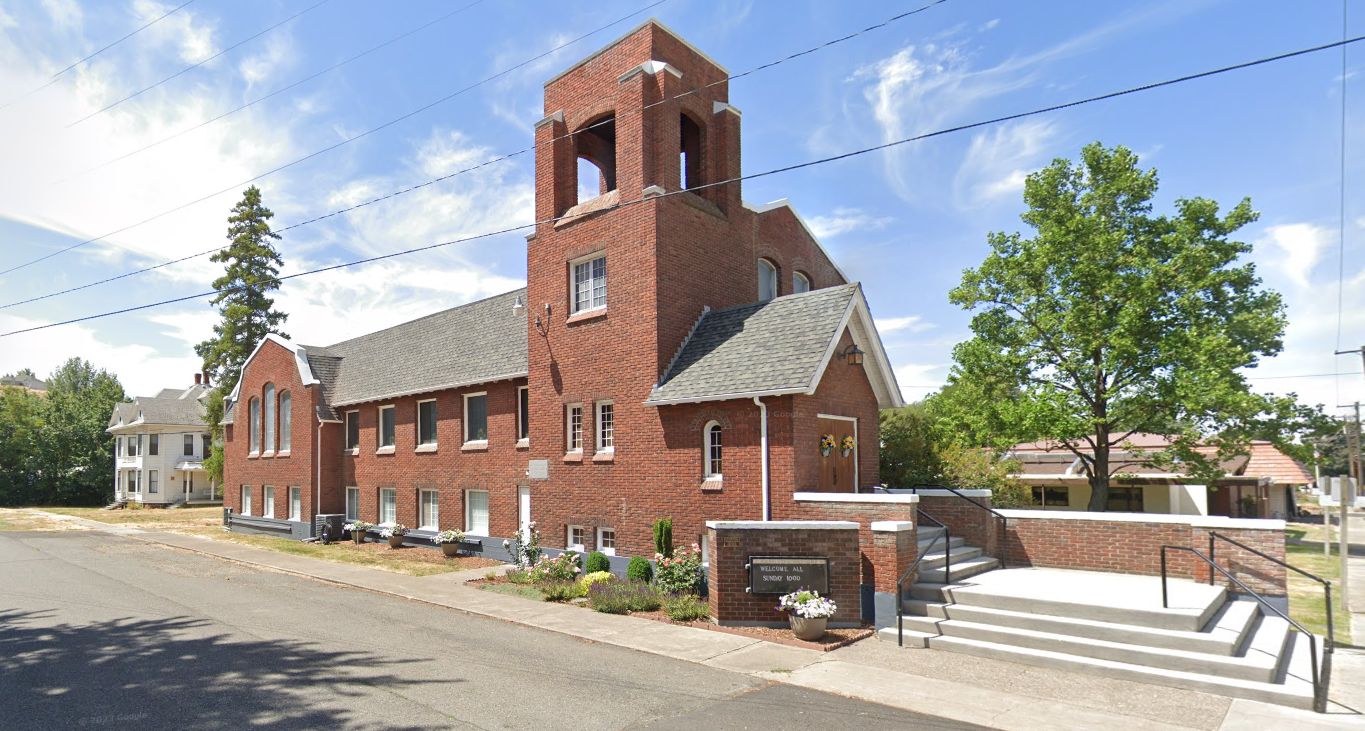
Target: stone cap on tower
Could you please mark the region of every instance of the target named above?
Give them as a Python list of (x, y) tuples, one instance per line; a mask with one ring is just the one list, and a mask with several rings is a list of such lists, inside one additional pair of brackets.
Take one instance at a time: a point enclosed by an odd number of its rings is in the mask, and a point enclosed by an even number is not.
[[(578, 69), (594, 61), (611, 50), (622, 44), (635, 40), (638, 34), (645, 42), (649, 51), (659, 47), (659, 39), (666, 36), (672, 42), (690, 51), (693, 56), (709, 65), (723, 76), (729, 76), (728, 71), (716, 61), (684, 39), (670, 28), (655, 18), (650, 18), (609, 44), (562, 71), (545, 82), (543, 86), (548, 87)], [(666, 62), (670, 60), (657, 54), (651, 54), (640, 63), (657, 60)]]

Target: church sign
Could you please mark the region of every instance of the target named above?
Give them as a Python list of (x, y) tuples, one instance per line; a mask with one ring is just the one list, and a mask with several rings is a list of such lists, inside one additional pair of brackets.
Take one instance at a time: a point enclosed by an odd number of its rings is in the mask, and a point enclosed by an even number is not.
[(826, 596), (829, 592), (829, 559), (825, 557), (790, 557), (757, 556), (749, 558), (749, 592), (753, 594), (767, 594), (778, 595), (800, 590), (812, 590)]

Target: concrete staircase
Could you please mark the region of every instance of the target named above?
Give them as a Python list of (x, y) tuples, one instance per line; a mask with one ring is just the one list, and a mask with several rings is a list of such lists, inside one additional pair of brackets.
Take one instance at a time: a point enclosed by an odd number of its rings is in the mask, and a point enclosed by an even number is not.
[[(985, 555), (982, 549), (966, 545), (964, 539), (953, 535), (946, 548), (942, 528), (920, 528), (918, 534), (919, 553), (925, 556), (919, 567), (917, 582), (940, 584), (959, 582), (997, 568), (1000, 564), (999, 560)], [(952, 576), (946, 574), (949, 569)]]
[[(942, 540), (922, 565), (936, 563), (923, 571), (902, 601), (905, 614), (903, 644), (907, 647), (926, 647), (1033, 665), (1181, 688), (1311, 709), (1314, 701), (1308, 639), (1253, 600), (1232, 600), (1224, 589), (1184, 580), (1170, 580), (1170, 608), (1162, 608), (1159, 577), (1048, 569), (1012, 569), (991, 571), (997, 563), (954, 537), (952, 575), (946, 578), (942, 569)], [(879, 630), (879, 639), (897, 641), (896, 626)], [(922, 530), (921, 551), (935, 533)], [(1318, 640), (1319, 664), (1324, 645)]]

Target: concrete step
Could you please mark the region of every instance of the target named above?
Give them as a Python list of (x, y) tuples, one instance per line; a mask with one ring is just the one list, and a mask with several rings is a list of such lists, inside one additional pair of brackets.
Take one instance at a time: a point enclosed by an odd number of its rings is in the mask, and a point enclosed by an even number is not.
[(907, 616), (927, 617), (942, 620), (955, 620), (1059, 634), (1069, 636), (1174, 650), (1181, 650), (1228, 656), (1237, 654), (1260, 612), (1255, 601), (1229, 601), (1213, 618), (1203, 631), (1183, 631), (997, 609), (986, 607), (938, 602), (912, 598), (902, 601)]
[[(917, 542), (918, 553), (935, 552), (941, 552), (944, 547), (944, 541), (940, 538), (936, 543), (931, 539), (927, 540), (920, 536)], [(965, 546), (965, 539), (959, 536), (951, 536), (947, 544), (953, 548)]]
[[(954, 565), (981, 556), (983, 552), (980, 548), (962, 545), (951, 549), (951, 560)], [(921, 572), (928, 569), (943, 567), (948, 557), (942, 549), (940, 544), (939, 550), (927, 553), (921, 553), (924, 557), (920, 565)]]
[[(959, 620), (940, 620), (927, 617), (915, 617), (906, 619), (906, 627), (918, 632), (931, 633), (936, 629), (942, 636), (992, 643), (1015, 648), (1040, 650), (1093, 659), (1108, 660), (1152, 668), (1263, 682), (1274, 682), (1279, 669), (1279, 658), (1287, 638), (1284, 625), (1271, 622), (1261, 623), (1252, 637), (1253, 647), (1243, 656), (1221, 655), (1116, 642)], [(930, 638), (929, 646), (934, 647), (936, 638)]]
[(1207, 692), (1222, 695), (1308, 709), (1314, 704), (1312, 686), (1306, 671), (1301, 675), (1287, 674), (1282, 683), (1216, 676), (1195, 672), (1153, 667), (1108, 659), (1080, 656), (1062, 652), (1002, 644), (995, 642), (952, 636), (937, 636), (927, 639), (928, 647), (1029, 665), (1074, 671), (1086, 675), (1094, 675)]
[(961, 581), (995, 569), (999, 567), (999, 560), (993, 557), (980, 556), (960, 562), (954, 561), (951, 566), (951, 576), (942, 568), (921, 569), (918, 573), (917, 581), (931, 583), (956, 583)]
[[(1220, 609), (1227, 599), (1226, 591), (1187, 582), (1182, 587), (1197, 589), (1199, 593), (1179, 602), (1173, 601), (1170, 609), (1160, 606), (1159, 585), (1154, 596), (1141, 595), (1142, 602), (1127, 603), (1122, 595), (1107, 596), (1102, 591), (1090, 596), (1035, 591), (1027, 594), (999, 592), (988, 586), (974, 584), (949, 586), (941, 589), (947, 599), (955, 603), (1021, 612), (1168, 629), (1191, 631), (1200, 631)], [(926, 577), (925, 581), (943, 581), (941, 577)], [(954, 570), (954, 580), (959, 580)], [(1115, 601), (1104, 603), (1106, 599)]]

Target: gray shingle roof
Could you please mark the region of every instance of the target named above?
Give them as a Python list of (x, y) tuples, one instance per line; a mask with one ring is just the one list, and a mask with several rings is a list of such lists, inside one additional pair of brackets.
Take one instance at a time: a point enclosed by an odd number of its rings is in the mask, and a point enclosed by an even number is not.
[(165, 389), (161, 393), (174, 390), (176, 397), (135, 397), (132, 402), (115, 404), (108, 425), (111, 429), (121, 425), (126, 426), (134, 423), (152, 425), (181, 425), (197, 427), (206, 426), (204, 405), (196, 396), (203, 391), (203, 388), (192, 394), (184, 390)]
[(775, 298), (769, 301), (709, 312), (703, 317), (647, 403), (714, 399), (739, 395), (804, 390), (810, 386), (857, 293), (856, 283)]
[(17, 374), (0, 377), (0, 385), (7, 386), (20, 386), (35, 391), (47, 391), (47, 385), (44, 381), (24, 374)]

